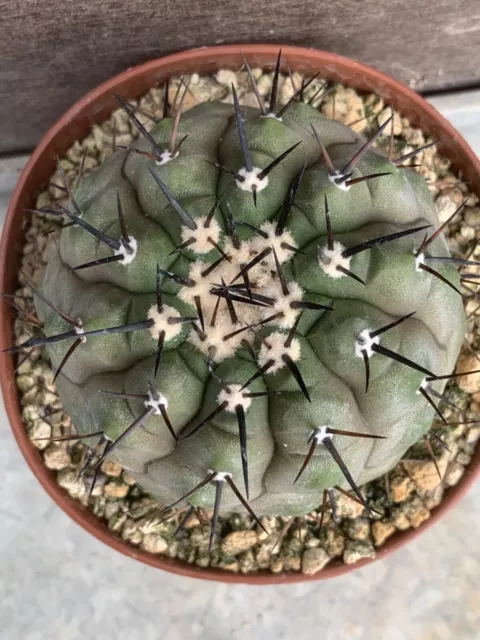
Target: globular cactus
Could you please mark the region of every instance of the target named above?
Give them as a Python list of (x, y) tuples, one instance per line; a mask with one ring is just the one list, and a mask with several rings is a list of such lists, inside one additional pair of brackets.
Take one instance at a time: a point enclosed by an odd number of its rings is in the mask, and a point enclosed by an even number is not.
[(368, 142), (341, 123), (326, 119), (296, 95), (287, 105), (277, 107), (275, 78), (268, 108), (240, 107), (233, 87), (234, 104), (202, 103), (181, 116), (166, 117), (147, 133), (128, 104), (117, 97), (142, 135), (132, 148), (121, 150), (69, 190), (69, 205), (52, 210), (66, 221), (35, 299), (46, 337), (32, 339), (19, 348), (45, 343), (56, 370), (59, 394), (78, 431), (92, 448), (89, 460), (111, 458), (121, 463), (143, 487), (167, 506), (187, 504), (225, 511), (247, 508), (252, 515), (303, 515), (316, 508), (333, 487), (353, 490), (358, 500), (365, 501), (358, 487), (391, 469), (410, 446), (428, 432), (446, 379), (453, 370), (466, 327), (455, 259), (450, 257), (425, 179), (405, 164), (416, 152), (392, 160), (373, 146), (388, 122)]

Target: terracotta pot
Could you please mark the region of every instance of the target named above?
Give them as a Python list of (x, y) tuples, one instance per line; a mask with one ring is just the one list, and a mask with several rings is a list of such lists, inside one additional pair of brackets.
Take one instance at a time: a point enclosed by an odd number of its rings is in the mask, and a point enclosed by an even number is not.
[[(34, 207), (37, 196), (42, 192), (55, 169), (57, 156), (62, 156), (76, 140), (85, 137), (93, 124), (103, 122), (118, 105), (111, 94), (116, 91), (127, 98), (136, 98), (171, 75), (213, 72), (221, 68), (240, 69), (241, 62), (240, 50), (244, 53), (252, 67), (273, 67), (278, 51), (278, 45), (244, 45), (212, 47), (182, 52), (130, 69), (97, 87), (74, 105), (46, 134), (31, 157), (16, 187), (8, 210), (0, 250), (0, 292), (13, 293), (17, 285), (17, 276), (24, 237), (22, 226), (24, 208)], [(291, 583), (309, 580), (321, 580), (344, 574), (374, 561), (369, 558), (351, 566), (334, 561), (317, 575), (308, 576), (298, 573), (273, 574), (266, 572), (246, 575), (234, 574), (217, 569), (203, 569), (175, 559), (153, 555), (135, 548), (121, 539), (90, 511), (71, 498), (57, 483), (55, 475), (44, 466), (40, 452), (31, 445), (22, 421), (15, 379), (13, 357), (3, 354), (0, 377), (5, 405), (15, 437), (31, 469), (52, 499), (71, 517), (87, 531), (124, 554), (149, 565), (180, 575), (227, 582), (257, 584)], [(292, 47), (283, 47), (283, 64), (294, 71), (310, 74), (320, 72), (323, 78), (377, 94), (428, 135), (441, 140), (438, 150), (451, 160), (454, 167), (480, 197), (480, 162), (456, 130), (430, 105), (412, 90), (372, 68), (331, 53)], [(466, 492), (480, 472), (480, 451), (479, 447), (459, 485), (448, 490), (441, 505), (434, 510), (431, 517), (417, 529), (396, 533), (377, 553), (376, 560), (384, 558), (419, 535), (439, 520)], [(3, 302), (0, 318), (0, 349), (5, 349), (13, 343), (12, 309)]]

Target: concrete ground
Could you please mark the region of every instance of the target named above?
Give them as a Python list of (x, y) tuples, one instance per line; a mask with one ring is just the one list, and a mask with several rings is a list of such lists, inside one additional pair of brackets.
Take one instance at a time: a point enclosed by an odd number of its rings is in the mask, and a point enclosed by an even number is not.
[[(142, 565), (115, 552), (87, 534), (53, 504), (28, 469), (11, 435), (5, 413), (0, 409), (0, 466), (3, 482), (3, 493), (0, 505), (0, 640), (184, 640), (191, 638), (214, 640), (272, 639), (291, 638), (303, 640), (319, 637), (323, 640), (473, 640), (480, 638), (480, 546), (477, 538), (480, 527), (480, 485), (476, 486), (459, 505), (434, 528), (388, 559), (328, 582), (269, 587), (234, 586), (203, 582), (173, 576)], [(480, 155), (480, 91), (437, 98), (431, 101), (454, 123)], [(10, 193), (25, 158), (0, 159), (0, 215), (3, 220)]]

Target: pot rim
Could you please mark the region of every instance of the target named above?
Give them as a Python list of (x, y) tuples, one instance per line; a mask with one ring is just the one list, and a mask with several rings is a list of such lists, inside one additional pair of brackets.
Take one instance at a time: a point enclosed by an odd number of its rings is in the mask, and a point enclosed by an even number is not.
[[(0, 291), (12, 293), (17, 283), (17, 273), (23, 242), (22, 217), (24, 209), (33, 205), (36, 197), (45, 186), (54, 169), (56, 161), (76, 140), (86, 136), (92, 124), (105, 120), (116, 107), (112, 92), (120, 92), (130, 99), (138, 97), (148, 89), (179, 73), (210, 72), (223, 68), (239, 68), (242, 53), (255, 65), (265, 68), (273, 66), (280, 47), (274, 44), (250, 44), (206, 47), (184, 51), (150, 61), (127, 70), (99, 85), (74, 104), (47, 132), (28, 161), (15, 188), (8, 208), (0, 246)], [(0, 367), (0, 380), (6, 410), (14, 436), (31, 470), (49, 495), (63, 511), (88, 532), (109, 546), (140, 562), (178, 575), (230, 583), (259, 585), (292, 583), (326, 579), (346, 574), (384, 558), (414, 539), (433, 525), (463, 497), (480, 473), (480, 446), (476, 451), (460, 482), (448, 490), (442, 503), (432, 511), (431, 517), (418, 528), (395, 533), (377, 552), (375, 558), (362, 560), (350, 566), (334, 559), (319, 573), (310, 575), (294, 572), (273, 573), (266, 571), (247, 574), (230, 573), (221, 569), (203, 568), (165, 556), (152, 554), (134, 547), (119, 537), (88, 509), (72, 498), (57, 483), (55, 474), (45, 467), (41, 454), (30, 442), (21, 416), (12, 355), (3, 352)], [(480, 196), (480, 161), (452, 125), (418, 94), (403, 84), (368, 66), (333, 53), (291, 46), (282, 46), (283, 64), (287, 60), (292, 71), (311, 72), (321, 71), (322, 77), (365, 91), (380, 95), (425, 132), (441, 140), (440, 150), (472, 184), (472, 190)], [(0, 316), (0, 350), (7, 349), (13, 342), (13, 326), (10, 308), (3, 300)]]

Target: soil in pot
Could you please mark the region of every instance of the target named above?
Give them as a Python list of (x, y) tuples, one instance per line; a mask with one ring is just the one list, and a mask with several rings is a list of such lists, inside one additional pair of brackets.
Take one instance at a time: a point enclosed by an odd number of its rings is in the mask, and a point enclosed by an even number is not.
[[(420, 526), (441, 502), (448, 488), (458, 483), (469, 463), (480, 434), (480, 425), (470, 423), (480, 417), (480, 374), (456, 378), (449, 383), (446, 394), (452, 404), (440, 404), (442, 415), (451, 426), (445, 427), (440, 420), (433, 425), (430, 439), (416, 444), (387, 476), (363, 486), (363, 493), (377, 514), (371, 520), (363, 507), (350, 495), (336, 494), (336, 522), (329, 504), (322, 517), (321, 507), (304, 518), (272, 517), (261, 518), (267, 534), (247, 516), (235, 514), (221, 519), (222, 542), (209, 555), (208, 547), (209, 514), (198, 510), (185, 521), (186, 509), (178, 509), (167, 519), (158, 515), (163, 507), (141, 489), (118, 464), (105, 460), (92, 488), (93, 474), (88, 470), (78, 479), (86, 457), (86, 449), (79, 440), (68, 439), (75, 431), (57, 396), (49, 360), (39, 347), (19, 357), (17, 372), (24, 421), (31, 441), (42, 453), (46, 467), (56, 473), (59, 484), (71, 495), (107, 522), (109, 528), (131, 544), (154, 554), (165, 554), (202, 567), (219, 567), (225, 570), (245, 573), (267, 570), (272, 572), (301, 571), (307, 574), (316, 573), (333, 560), (350, 564), (372, 556), (397, 531)], [(440, 221), (445, 222), (466, 198), (466, 208), (447, 227), (448, 242), (455, 255), (480, 260), (477, 246), (480, 212), (477, 199), (462, 180), (449, 172), (449, 163), (430, 147), (406, 163), (421, 165), (417, 169), (427, 180), (435, 198)], [(384, 123), (391, 113), (378, 96), (359, 94), (352, 89), (340, 86), (328, 87), (318, 78), (306, 89), (304, 99), (309, 100), (328, 117), (336, 118), (367, 136)], [(57, 217), (33, 215), (25, 219), (26, 236), (19, 287), (14, 303), (22, 310), (15, 325), (16, 345), (29, 338), (37, 330), (25, 321), (26, 313), (34, 313), (31, 291), (25, 284), (25, 277), (36, 285), (41, 279), (48, 247), (59, 235)], [(123, 110), (118, 110), (102, 126), (94, 126), (90, 135), (74, 145), (60, 162), (70, 183), (100, 164), (119, 146), (128, 146), (138, 134)], [(213, 77), (192, 75), (184, 104), (185, 110), (210, 98), (232, 103), (231, 84), (235, 84), (242, 104), (257, 106), (246, 73), (221, 70)], [(463, 290), (469, 332), (456, 370), (469, 371), (480, 368), (478, 328), (480, 321), (479, 289), (473, 280)], [(398, 114), (378, 142), (378, 146), (393, 150), (396, 157), (423, 146), (429, 141)], [(147, 129), (163, 114), (164, 86), (152, 90), (137, 102), (131, 101), (136, 107), (136, 114)], [(41, 209), (66, 198), (61, 176), (58, 171), (52, 178), (48, 189), (38, 198), (37, 207)], [(281, 99), (286, 102), (303, 81), (302, 75), (281, 77)], [(268, 96), (272, 83), (272, 74), (253, 70), (261, 95)], [(170, 99), (172, 103), (182, 82), (177, 78), (170, 83)], [(468, 273), (480, 273), (474, 266)]]

